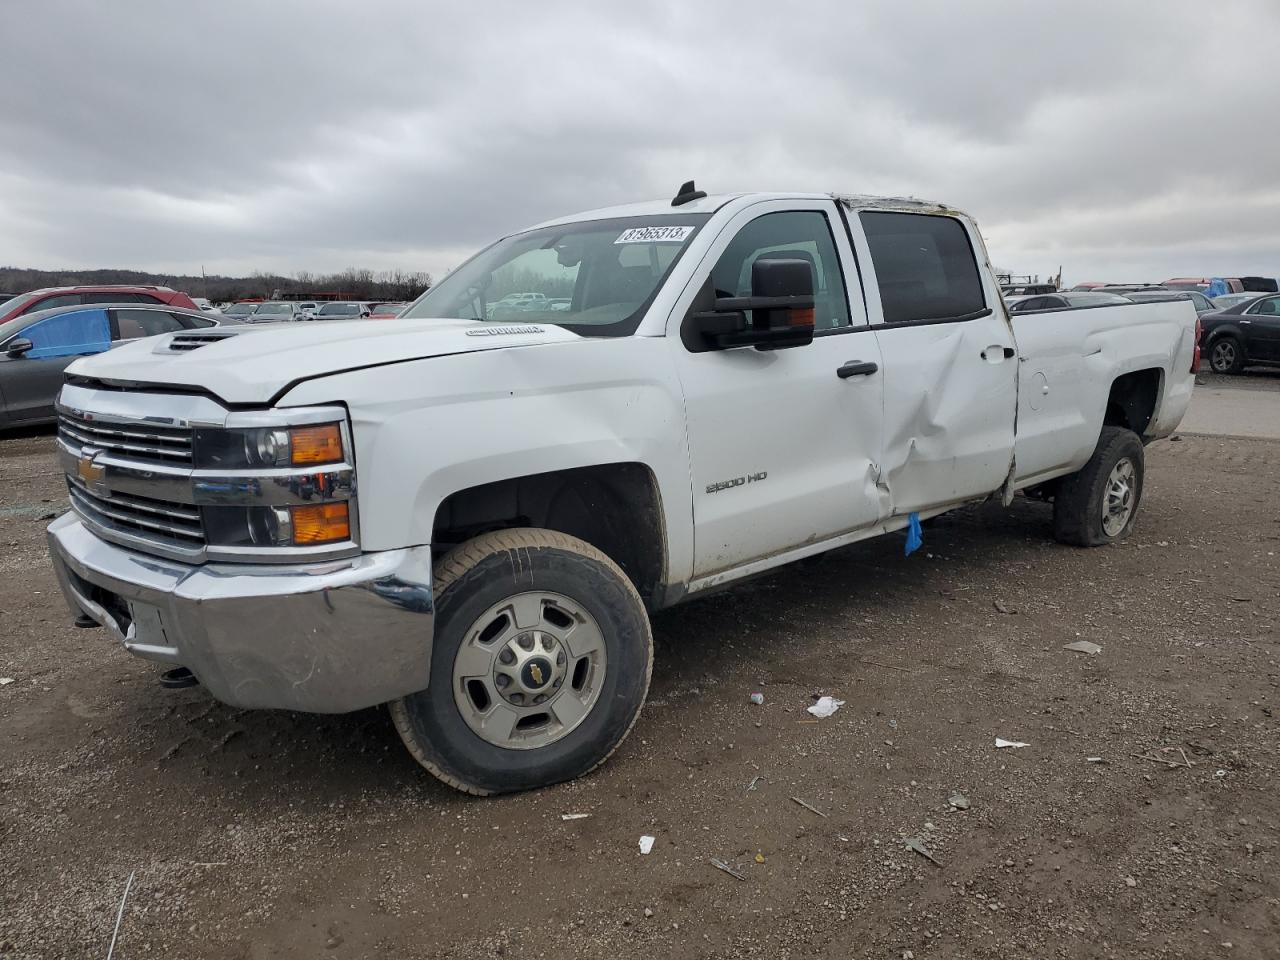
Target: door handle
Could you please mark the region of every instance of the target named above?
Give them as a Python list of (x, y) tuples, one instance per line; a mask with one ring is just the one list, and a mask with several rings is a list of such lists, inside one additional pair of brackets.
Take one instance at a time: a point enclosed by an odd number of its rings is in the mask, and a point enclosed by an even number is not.
[(873, 374), (878, 371), (878, 365), (874, 362), (851, 361), (845, 363), (837, 369), (837, 376), (841, 379), (846, 379), (855, 376), (865, 376)]
[(1015, 349), (1011, 347), (1003, 347), (999, 345), (992, 345), (981, 351), (981, 358), (989, 362), (998, 362), (1002, 359), (1010, 359), (1014, 357), (1016, 353)]

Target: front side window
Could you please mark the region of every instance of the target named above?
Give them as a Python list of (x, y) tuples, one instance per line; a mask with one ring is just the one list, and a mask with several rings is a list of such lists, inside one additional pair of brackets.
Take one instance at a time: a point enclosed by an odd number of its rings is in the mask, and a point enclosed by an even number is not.
[(166, 312), (154, 310), (136, 310), (123, 309), (115, 311), (119, 340), (128, 340), (158, 335), (185, 329), (185, 325), (174, 316)]
[(815, 331), (845, 328), (851, 325), (849, 306), (841, 267), (827, 218), (818, 211), (788, 211), (766, 214), (750, 222), (735, 236), (710, 274), (717, 298), (747, 297), (751, 295), (752, 266), (759, 260), (801, 260), (808, 263), (813, 277)]
[(864, 211), (860, 215), (876, 274), (885, 322), (896, 323), (969, 319), (987, 309), (974, 251), (964, 225), (957, 219), (943, 215)]
[(86, 355), (105, 351), (109, 347), (111, 338), (106, 310), (86, 310), (62, 314), (35, 322), (18, 335), (33, 342), (33, 349), (26, 354), (27, 359), (38, 359)]
[(25, 308), (21, 313), (26, 314), (65, 306), (80, 305), (81, 301), (81, 294), (68, 294), (56, 295), (37, 300)]
[(485, 249), (430, 289), (403, 314), (403, 318), (454, 318), (506, 323), (541, 323), (561, 325), (585, 336), (628, 336), (635, 332), (651, 300), (708, 215), (675, 213), (663, 216), (618, 218), (551, 226), (508, 237)]

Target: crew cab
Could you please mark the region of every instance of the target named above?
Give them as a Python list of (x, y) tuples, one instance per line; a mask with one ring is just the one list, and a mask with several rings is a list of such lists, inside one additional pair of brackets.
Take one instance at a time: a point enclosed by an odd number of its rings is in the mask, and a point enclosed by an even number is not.
[[(215, 698), (240, 707), (339, 713), (387, 703), (403, 741), (421, 765), (452, 786), (478, 795), (533, 788), (585, 774), (608, 758), (635, 724), (646, 696), (654, 657), (648, 614), (799, 559), (898, 530), (975, 500), (1010, 501), (1021, 490), (1051, 502), (1057, 539), (1078, 546), (1110, 545), (1130, 532), (1143, 493), (1144, 447), (1176, 428), (1192, 395), (1196, 315), (1190, 302), (1131, 303), (1009, 317), (975, 222), (950, 206), (911, 200), (787, 193), (707, 196), (688, 182), (674, 198), (568, 216), (506, 236), (473, 257), (415, 301), (396, 324), (334, 323), (191, 332), (148, 339), (71, 365), (60, 399), (59, 447), (72, 509), (48, 528), (54, 564), (72, 611), (82, 625), (101, 624), (131, 652), (191, 673)], [(497, 310), (513, 279), (547, 309)]]

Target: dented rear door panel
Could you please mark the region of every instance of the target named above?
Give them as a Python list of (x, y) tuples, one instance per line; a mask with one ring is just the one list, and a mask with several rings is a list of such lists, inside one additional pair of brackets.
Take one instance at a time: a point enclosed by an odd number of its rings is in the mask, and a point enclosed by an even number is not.
[[(1000, 489), (1011, 473), (1015, 441), (1018, 359), (1014, 337), (992, 276), (982, 241), (971, 221), (952, 210), (908, 201), (898, 205), (863, 206), (847, 202), (847, 219), (862, 273), (864, 292), (882, 357), (884, 401), (883, 442), (878, 486), (883, 519), (934, 510), (991, 494)], [(918, 318), (906, 305), (913, 297), (927, 303), (920, 266), (936, 256), (925, 242), (894, 260), (881, 249), (880, 269), (859, 215), (862, 211), (951, 218), (964, 229), (977, 277), (970, 299), (977, 306), (966, 319), (940, 319), (926, 314)], [(881, 284), (887, 295), (899, 298), (886, 320)]]

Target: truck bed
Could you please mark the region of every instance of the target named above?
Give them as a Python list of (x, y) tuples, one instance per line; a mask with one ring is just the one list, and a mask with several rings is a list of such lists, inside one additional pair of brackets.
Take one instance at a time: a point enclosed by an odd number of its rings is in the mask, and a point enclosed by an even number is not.
[(1187, 408), (1195, 378), (1191, 372), (1196, 332), (1196, 313), (1190, 301), (1160, 301), (1156, 302), (1047, 310), (1011, 315), (1020, 357), (1018, 410), (1015, 449), (1015, 482), (1020, 489), (1079, 469), (1090, 458), (1111, 403), (1113, 386), (1119, 378), (1135, 373), (1156, 380), (1154, 410), (1141, 432), (1145, 442), (1167, 436), (1176, 428)]

